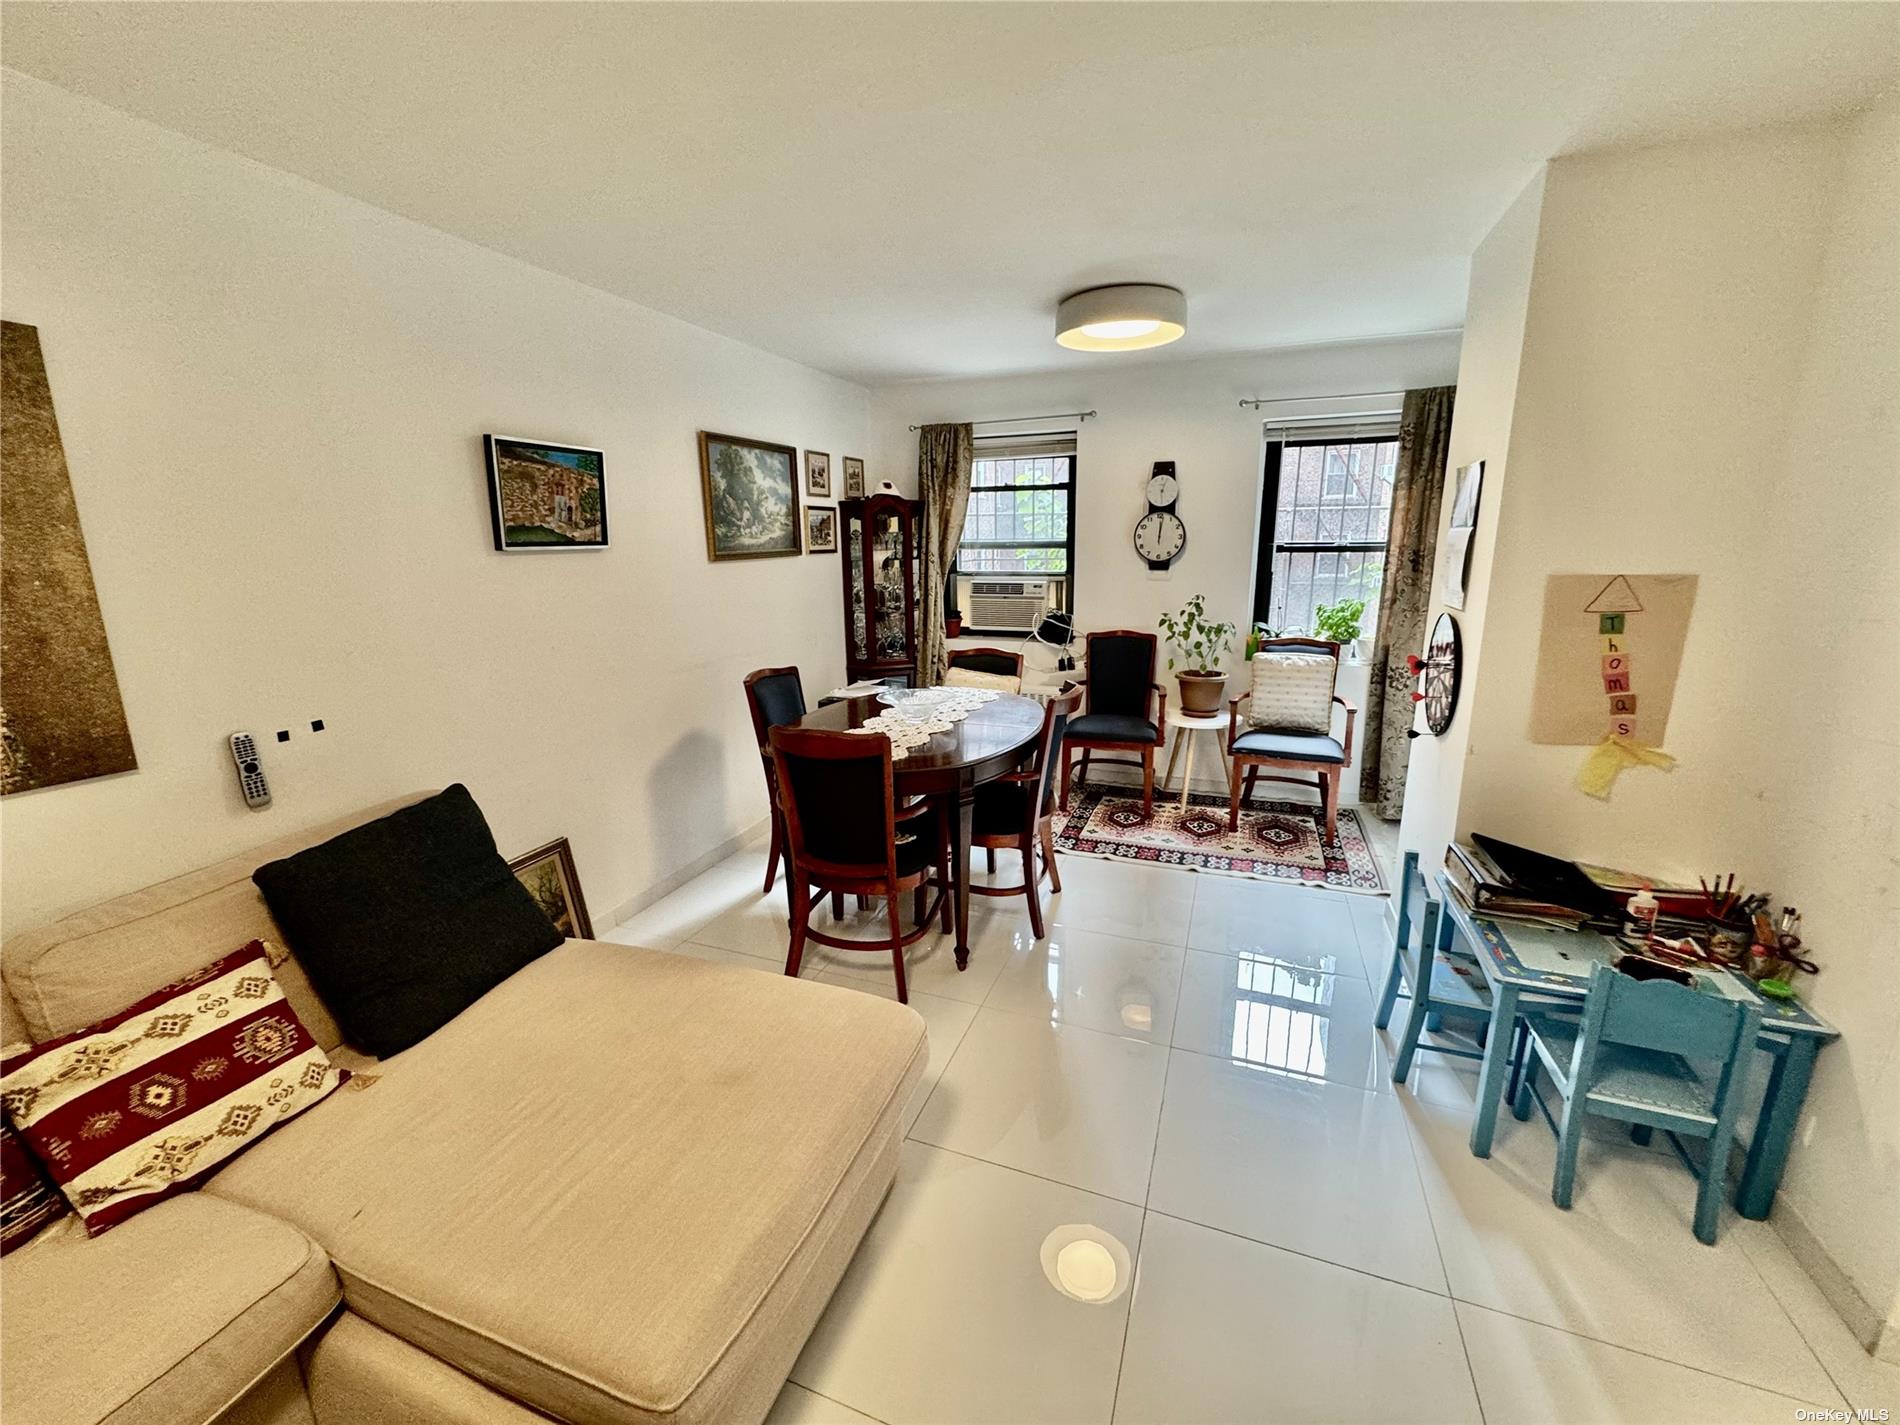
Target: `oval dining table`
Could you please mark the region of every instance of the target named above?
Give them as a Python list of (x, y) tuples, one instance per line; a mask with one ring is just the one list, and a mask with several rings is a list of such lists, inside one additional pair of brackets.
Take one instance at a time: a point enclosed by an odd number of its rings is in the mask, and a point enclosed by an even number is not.
[[(971, 710), (967, 717), (893, 760), (894, 792), (902, 801), (922, 796), (955, 800), (955, 814), (950, 817), (954, 887), (955, 959), (958, 970), (966, 969), (969, 956), (969, 861), (972, 836), (972, 813), (976, 787), (1016, 769), (1042, 730), (1043, 704), (1022, 695), (1004, 694)], [(795, 725), (803, 729), (838, 731), (859, 727), (885, 710), (873, 694), (829, 704), (807, 714)]]

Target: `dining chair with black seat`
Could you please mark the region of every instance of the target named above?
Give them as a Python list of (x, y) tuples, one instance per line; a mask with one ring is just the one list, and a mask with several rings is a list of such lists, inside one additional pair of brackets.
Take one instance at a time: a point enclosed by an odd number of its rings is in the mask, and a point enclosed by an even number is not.
[(768, 742), (770, 728), (797, 723), (808, 711), (798, 667), (788, 666), (755, 670), (744, 677), (743, 684), (767, 783), (771, 832), (764, 892), (769, 893), (775, 883), (778, 865), (785, 853), (784, 830), (779, 812), (773, 760)]
[(989, 896), (1025, 895), (1033, 936), (1039, 940), (1045, 935), (1038, 883), (1046, 872), (1056, 893), (1062, 890), (1053, 832), (1056, 795), (1056, 772), (1066, 729), (1083, 695), (1079, 685), (1069, 684), (1045, 703), (1042, 727), (1029, 761), (1021, 769), (977, 787), (973, 810), (972, 844), (986, 849), (993, 873), (995, 851), (1013, 849), (1020, 853), (1024, 880), (1017, 886), (970, 885), (971, 893)]
[(1092, 754), (1103, 751), (1126, 752), (1134, 756), (1096, 758), (1100, 763), (1140, 767), (1143, 775), (1143, 817), (1152, 817), (1155, 751), (1162, 743), (1166, 717), (1166, 692), (1156, 681), (1158, 640), (1156, 634), (1130, 630), (1108, 630), (1087, 634), (1084, 678), (1085, 712), (1069, 721), (1062, 747), (1061, 809), (1067, 810), (1072, 752), (1082, 752), (1081, 775), (1085, 783)]
[[(1336, 691), (1341, 644), (1326, 640), (1293, 636), (1264, 639), (1252, 662), (1252, 687), (1231, 700), (1227, 744), (1230, 774), (1229, 831), (1238, 829), (1242, 800), (1252, 796), (1258, 780), (1281, 781), (1317, 789), (1321, 800), (1326, 842), (1336, 842), (1341, 773), (1350, 766), (1356, 707)], [(1333, 736), (1333, 707), (1344, 709), (1343, 735)]]
[[(895, 804), (891, 741), (882, 735), (777, 727), (769, 731), (780, 811), (785, 826), (787, 878), (792, 910), (786, 975), (797, 977), (808, 941), (848, 951), (888, 951), (892, 957), (898, 1001), (908, 1003), (904, 949), (930, 931), (937, 917), (949, 931), (950, 837), (947, 809), (941, 801), (899, 809)], [(832, 896), (834, 908), (844, 894), (884, 897), (889, 921), (889, 937), (875, 941), (834, 936), (812, 928), (813, 890)], [(902, 898), (906, 891), (912, 893), (914, 927), (907, 932), (902, 925)]]
[(1020, 692), (1025, 658), (1021, 653), (992, 647), (951, 649), (947, 659), (946, 685), (997, 687), (1008, 692)]

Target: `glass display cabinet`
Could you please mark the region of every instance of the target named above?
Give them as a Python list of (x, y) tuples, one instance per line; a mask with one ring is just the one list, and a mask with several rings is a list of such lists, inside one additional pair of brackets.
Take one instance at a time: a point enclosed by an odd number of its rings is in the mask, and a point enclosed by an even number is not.
[(848, 680), (901, 679), (905, 686), (915, 685), (918, 649), (917, 594), (921, 572), (922, 504), (891, 493), (842, 500), (839, 507)]

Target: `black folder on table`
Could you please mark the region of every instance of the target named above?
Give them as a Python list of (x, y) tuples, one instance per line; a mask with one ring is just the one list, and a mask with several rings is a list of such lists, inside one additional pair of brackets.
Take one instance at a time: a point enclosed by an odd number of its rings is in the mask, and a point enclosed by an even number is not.
[(1614, 919), (1620, 911), (1617, 899), (1598, 885), (1573, 862), (1474, 833), (1472, 839), (1523, 894), (1577, 910), (1593, 919)]

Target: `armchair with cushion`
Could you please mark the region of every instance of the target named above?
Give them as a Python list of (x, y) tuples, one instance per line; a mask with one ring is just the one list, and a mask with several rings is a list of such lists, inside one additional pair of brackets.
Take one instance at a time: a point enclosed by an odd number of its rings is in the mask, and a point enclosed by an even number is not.
[(1155, 680), (1158, 640), (1155, 634), (1129, 630), (1113, 630), (1088, 633), (1084, 684), (1086, 692), (1085, 712), (1069, 721), (1063, 743), (1062, 809), (1067, 810), (1072, 752), (1082, 752), (1081, 776), (1086, 781), (1091, 753), (1103, 750), (1134, 753), (1132, 757), (1098, 759), (1107, 764), (1139, 766), (1143, 773), (1143, 816), (1152, 817), (1155, 750), (1162, 743), (1166, 717), (1166, 692)]
[[(1282, 781), (1302, 786), (1317, 786), (1324, 811), (1326, 841), (1335, 841), (1341, 771), (1350, 766), (1356, 707), (1334, 691), (1341, 644), (1332, 641), (1291, 636), (1266, 639), (1253, 660), (1253, 688), (1231, 699), (1227, 744), (1230, 772), (1230, 830), (1237, 829), (1242, 796), (1251, 796), (1258, 780)], [(1332, 735), (1332, 707), (1345, 709), (1343, 737)], [(1304, 777), (1262, 772), (1263, 767), (1308, 774)]]

